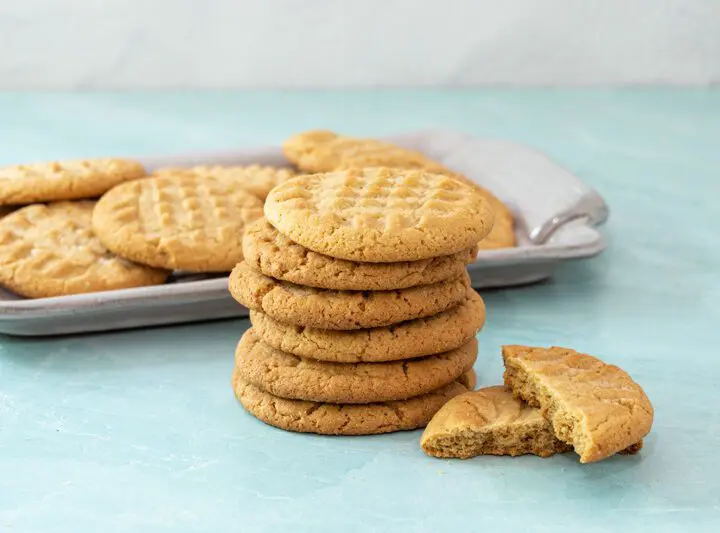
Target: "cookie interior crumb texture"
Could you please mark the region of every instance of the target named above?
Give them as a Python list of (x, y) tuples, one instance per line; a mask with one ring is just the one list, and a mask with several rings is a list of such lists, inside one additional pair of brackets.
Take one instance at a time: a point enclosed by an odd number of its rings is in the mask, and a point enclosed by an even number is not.
[(530, 454), (546, 457), (573, 449), (555, 437), (551, 424), (543, 418), (538, 409), (529, 406), (515, 397), (502, 386), (496, 386), (482, 389), (457, 396), (444, 405), (431, 420), (421, 437), (421, 446), (427, 454), (437, 457), (464, 459), (480, 455), (507, 455), (514, 456)]
[(642, 445), (638, 442), (650, 431), (653, 419), (653, 407), (641, 387), (624, 371), (616, 366), (607, 364), (592, 356), (561, 347), (543, 348), (520, 346), (503, 346), (503, 356), (505, 364), (504, 384), (517, 396), (532, 406), (540, 408), (543, 416), (551, 422), (556, 436), (562, 441), (572, 445), (583, 463), (598, 461), (619, 452), (634, 453)]

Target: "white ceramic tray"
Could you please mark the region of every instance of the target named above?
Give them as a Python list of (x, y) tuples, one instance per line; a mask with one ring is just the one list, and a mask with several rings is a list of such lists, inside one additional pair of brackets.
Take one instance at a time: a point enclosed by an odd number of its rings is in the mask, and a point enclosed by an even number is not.
[[(509, 286), (534, 282), (550, 277), (558, 263), (571, 259), (593, 257), (604, 249), (603, 237), (594, 227), (607, 219), (608, 209), (601, 197), (569, 172), (533, 149), (511, 142), (475, 138), (457, 132), (427, 131), (396, 136), (388, 140), (421, 151), (491, 190), (514, 210), (519, 247), (483, 252), (469, 268), (474, 288)], [(159, 286), (33, 300), (23, 299), (0, 288), (0, 333), (31, 336), (64, 334), (247, 316), (247, 311), (232, 300), (227, 291), (227, 277), (208, 278), (179, 276), (172, 282)], [(150, 170), (167, 166), (190, 166), (198, 164), (238, 164), (261, 163), (280, 166), (288, 164), (278, 147), (241, 149), (223, 152), (161, 157), (138, 158)]]

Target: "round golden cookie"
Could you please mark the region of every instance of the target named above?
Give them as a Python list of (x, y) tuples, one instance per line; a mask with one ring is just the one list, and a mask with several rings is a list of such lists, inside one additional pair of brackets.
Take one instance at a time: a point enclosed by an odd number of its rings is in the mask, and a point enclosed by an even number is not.
[(474, 188), (488, 203), (494, 215), (494, 223), (492, 229), (477, 245), (480, 251), (512, 247), (516, 245), (516, 240), (514, 230), (514, 218), (512, 213), (508, 207), (492, 193), (468, 178), (464, 176), (446, 169), (443, 171), (438, 171), (454, 178)]
[(377, 328), (343, 331), (313, 328), (282, 323), (259, 311), (250, 311), (250, 318), (256, 333), (266, 343), (275, 348), (298, 356), (332, 362), (345, 363), (395, 361), (445, 352), (457, 348), (471, 340), (484, 325), (486, 312), (483, 300), (473, 289), (467, 288), (466, 296), (458, 305), (435, 315)]
[(505, 386), (516, 396), (532, 406), (540, 408), (542, 414), (552, 425), (556, 437), (574, 447), (582, 463), (594, 462), (620, 452), (635, 454), (643, 445), (638, 442), (650, 432), (655, 412), (643, 388), (618, 366), (608, 364), (596, 357), (567, 348), (555, 346), (548, 348), (513, 345), (502, 346), (502, 354), (505, 366), (504, 379)]
[(115, 255), (105, 248), (92, 232), (91, 223), (94, 202), (87, 201), (30, 205), (16, 211), (0, 219), (0, 283), (20, 295), (31, 298), (40, 298), (119, 289), (160, 284), (167, 278), (168, 272), (132, 263)]
[(243, 246), (244, 261), (267, 276), (305, 286), (339, 290), (390, 290), (430, 284), (460, 276), (465, 270), (467, 264), (473, 262), (478, 251), (474, 248), (467, 249), (452, 255), (420, 260), (391, 263), (364, 263), (348, 261), (316, 253), (292, 241), (280, 233), (263, 218), (248, 226), (244, 235)]
[(412, 261), (456, 253), (474, 246), (490, 231), (493, 223), (493, 214), (487, 202), (470, 187), (448, 176), (427, 173), (423, 171), (381, 168), (345, 170), (331, 173), (299, 176), (279, 185), (270, 192), (265, 204), (265, 217), (278, 231), (299, 244), (318, 253), (352, 261), (379, 262)]
[(491, 193), (477, 185), (474, 185), (488, 202), (494, 214), (494, 223), (491, 230), (477, 245), (480, 251), (512, 247), (516, 245), (516, 240), (514, 230), (514, 219), (511, 211), (504, 203)]
[(25, 204), (63, 200), (94, 198), (102, 194), (119, 183), (143, 177), (146, 173), (142, 165), (138, 162), (120, 159), (90, 159), (20, 165), (0, 168), (0, 205)]
[(457, 381), (430, 393), (404, 400), (363, 404), (335, 404), (280, 398), (242, 379), (235, 369), (232, 378), (232, 384), (236, 397), (248, 412), (266, 424), (289, 431), (330, 435), (368, 435), (415, 429), (424, 427), (441, 407), (453, 397), (468, 391), (466, 387)]
[(349, 330), (383, 326), (436, 314), (452, 307), (465, 298), (469, 284), (467, 273), (460, 277), (434, 284), (391, 291), (338, 291), (305, 287), (267, 277), (242, 262), (233, 269), (229, 279), (229, 289), (234, 299), (249, 309), (263, 312), (281, 322), (326, 329)]
[(432, 172), (444, 168), (419, 152), (403, 148), (383, 141), (342, 136), (326, 130), (313, 130), (290, 137), (283, 145), (283, 152), (290, 161), (303, 171), (315, 173), (336, 171), (340, 169), (374, 167), (385, 167), (428, 170)]
[(495, 216), (495, 223), (491, 231), (480, 243), (480, 250), (493, 249), (516, 246), (512, 214), (508, 207), (493, 194), (466, 177), (456, 173), (418, 152), (374, 139), (361, 139), (338, 135), (330, 131), (316, 130), (296, 135), (287, 140), (283, 147), (286, 157), (304, 172), (328, 172), (350, 168), (379, 167), (421, 169), (434, 173), (449, 175), (475, 188), (488, 202)]
[(230, 180), (260, 198), (264, 200), (272, 188), (294, 176), (295, 172), (289, 168), (275, 167), (258, 165), (242, 166), (216, 166), (198, 166), (187, 168), (168, 168), (160, 169), (153, 173), (154, 176), (172, 176), (180, 174), (193, 175), (202, 178), (212, 178)]
[(477, 354), (477, 341), (474, 337), (466, 344), (452, 351), (411, 360), (380, 363), (332, 363), (302, 358), (276, 349), (263, 342), (250, 328), (240, 340), (235, 353), (235, 366), (243, 379), (279, 397), (331, 403), (367, 403), (405, 399), (432, 391), (448, 384), (457, 379), (474, 364)]
[(474, 390), (477, 385), (477, 376), (473, 368), (471, 368), (465, 372), (459, 377), (457, 381), (471, 391)]
[(262, 201), (247, 191), (236, 186), (230, 181), (184, 175), (153, 177), (121, 184), (108, 192), (98, 201), (93, 217), (93, 229), (105, 246), (119, 255), (140, 263), (167, 269), (201, 272), (228, 272), (242, 259), (242, 235), (246, 225), (262, 216)]

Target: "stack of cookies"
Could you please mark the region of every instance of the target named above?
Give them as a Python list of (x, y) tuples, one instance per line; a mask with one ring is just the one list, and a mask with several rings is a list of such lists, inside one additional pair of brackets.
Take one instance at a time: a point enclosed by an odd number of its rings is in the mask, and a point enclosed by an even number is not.
[(249, 225), (243, 243), (244, 260), (233, 269), (229, 284), (233, 297), (251, 310), (252, 327), (237, 344), (233, 384), (236, 395), (247, 410), (262, 421), (286, 430), (341, 435), (373, 434), (424, 427), (436, 411), (451, 398), (474, 387), (473, 365), (477, 354), (476, 335), (486, 320), (483, 301), (471, 288), (465, 266), (474, 259), (477, 245), (489, 232), (494, 218), (486, 201), (474, 189), (450, 177), (417, 170), (366, 168), (300, 176), (273, 188), (264, 206), (265, 217)]

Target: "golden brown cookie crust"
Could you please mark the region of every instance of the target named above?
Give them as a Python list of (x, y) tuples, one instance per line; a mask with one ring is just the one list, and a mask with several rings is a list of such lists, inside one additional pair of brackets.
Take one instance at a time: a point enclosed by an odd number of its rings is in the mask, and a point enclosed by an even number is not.
[(440, 389), (424, 395), (404, 400), (366, 404), (337, 404), (313, 402), (280, 398), (261, 389), (240, 378), (236, 370), (233, 373), (232, 383), (235, 395), (248, 412), (266, 424), (289, 431), (330, 435), (368, 435), (415, 429), (424, 427), (438, 409), (452, 397), (467, 391), (466, 387), (456, 381)]
[(250, 192), (259, 198), (264, 200), (272, 188), (294, 176), (295, 172), (289, 168), (265, 166), (261, 165), (237, 166), (215, 166), (198, 166), (186, 168), (166, 168), (160, 169), (153, 173), (154, 176), (173, 176), (181, 174), (185, 174), (203, 178), (212, 178), (230, 180), (238, 186)]
[(242, 259), (242, 237), (245, 226), (262, 216), (262, 201), (250, 193), (233, 185), (231, 181), (199, 178), (187, 175), (178, 175), (147, 178), (121, 184), (108, 192), (98, 201), (93, 217), (93, 229), (105, 246), (119, 255), (140, 263), (160, 268), (201, 272), (228, 272)]
[(31, 298), (51, 297), (161, 284), (167, 279), (168, 272), (151, 268), (126, 261), (107, 250), (92, 232), (91, 223), (94, 201), (79, 201), (31, 205), (15, 211), (0, 220), (0, 283), (20, 295)]
[(282, 323), (259, 311), (250, 311), (250, 318), (256, 332), (264, 341), (277, 349), (303, 357), (333, 362), (348, 363), (394, 361), (449, 351), (463, 345), (475, 336), (485, 323), (486, 312), (483, 300), (473, 289), (468, 288), (464, 299), (458, 305), (432, 316), (376, 328), (345, 331), (313, 328)]
[(243, 379), (276, 396), (285, 398), (334, 403), (370, 403), (405, 399), (427, 393), (444, 386), (456, 380), (474, 364), (477, 354), (477, 340), (473, 339), (464, 345), (452, 351), (413, 360), (381, 363), (332, 363), (302, 358), (273, 348), (262, 341), (250, 328), (240, 340), (235, 353), (236, 368)]
[(413, 261), (390, 263), (375, 263), (347, 261), (316, 253), (292, 241), (280, 233), (263, 218), (250, 225), (246, 230), (243, 242), (244, 261), (267, 276), (305, 286), (338, 290), (390, 290), (430, 284), (460, 276), (466, 270), (466, 265), (474, 261), (477, 251), (474, 247), (452, 255)]
[(515, 397), (502, 386), (493, 386), (457, 396), (444, 405), (436, 414), (425, 429), (420, 442), (422, 449), (428, 454), (436, 457), (464, 459), (480, 455), (506, 455), (515, 456), (530, 454), (546, 457), (559, 453), (569, 452), (572, 448), (555, 437), (551, 424), (543, 418), (539, 410), (529, 406)]
[(493, 227), (486, 237), (478, 243), (479, 251), (506, 248), (516, 246), (516, 240), (514, 230), (514, 218), (512, 213), (507, 206), (490, 192), (476, 185), (485, 199), (488, 201), (495, 216)]
[(295, 242), (318, 253), (350, 261), (381, 262), (413, 261), (456, 253), (474, 246), (492, 229), (494, 216), (488, 203), (472, 188), (448, 176), (415, 170), (379, 168), (341, 170), (331, 173), (299, 176), (279, 185), (268, 196), (264, 210), (266, 219), (280, 232)]
[(516, 242), (513, 227), (513, 216), (509, 208), (492, 193), (464, 176), (458, 174), (418, 152), (374, 139), (364, 139), (342, 136), (326, 130), (315, 130), (293, 136), (284, 143), (283, 149), (286, 157), (300, 169), (309, 172), (330, 172), (349, 168), (380, 167), (418, 169), (451, 176), (475, 188), (488, 202), (495, 216), (495, 223), (491, 231), (480, 244), (481, 251), (515, 246)]
[(368, 167), (387, 167), (413, 169), (424, 169), (432, 171), (443, 168), (419, 152), (410, 150), (388, 143), (373, 139), (364, 139), (342, 136), (326, 130), (313, 130), (290, 137), (283, 145), (283, 151), (287, 158), (301, 170), (314, 173), (329, 172), (340, 169)]
[(474, 370), (471, 368), (462, 374), (457, 380), (461, 384), (469, 390), (474, 390), (477, 385), (477, 376)]
[(139, 162), (121, 159), (87, 159), (22, 165), (0, 168), (0, 205), (26, 204), (64, 200), (95, 198), (120, 183), (143, 177), (147, 173)]
[(260, 311), (281, 322), (316, 328), (340, 330), (349, 330), (378, 327), (437, 314), (456, 305), (466, 297), (470, 279), (467, 275), (435, 284), (391, 291), (336, 291), (304, 287), (270, 278), (253, 269), (242, 261), (233, 270), (229, 279), (229, 289), (234, 299), (249, 309)]
[(515, 395), (534, 407), (539, 407), (544, 417), (550, 421), (557, 437), (568, 444), (572, 444), (582, 463), (598, 461), (621, 451), (636, 444), (650, 431), (653, 419), (653, 407), (642, 389), (622, 368), (607, 364), (595, 357), (562, 347), (541, 348), (522, 346), (503, 346), (503, 357), (506, 369), (504, 374), (505, 384)]

